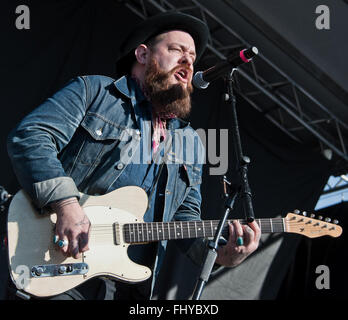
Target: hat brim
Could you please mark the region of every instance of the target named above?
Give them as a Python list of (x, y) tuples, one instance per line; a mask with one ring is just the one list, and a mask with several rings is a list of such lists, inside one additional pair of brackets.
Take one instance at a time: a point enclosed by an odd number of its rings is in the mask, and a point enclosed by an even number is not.
[(187, 14), (179, 13), (168, 12), (157, 15), (145, 20), (132, 30), (123, 43), (120, 48), (120, 55), (117, 64), (117, 73), (125, 73), (125, 69), (127, 69), (132, 61), (134, 61), (134, 50), (138, 45), (159, 34), (174, 30), (179, 30), (184, 31), (190, 34), (195, 42), (196, 56), (196, 60), (197, 62), (205, 50), (208, 40), (209, 30), (206, 24), (197, 18)]

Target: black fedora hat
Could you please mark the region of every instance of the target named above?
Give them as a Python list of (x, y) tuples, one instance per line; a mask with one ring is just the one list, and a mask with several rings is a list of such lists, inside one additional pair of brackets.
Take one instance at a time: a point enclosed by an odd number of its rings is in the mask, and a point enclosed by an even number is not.
[(139, 44), (144, 43), (157, 35), (173, 30), (179, 30), (184, 31), (190, 34), (194, 40), (196, 49), (196, 60), (197, 62), (205, 50), (208, 40), (209, 30), (206, 24), (196, 17), (190, 15), (177, 12), (165, 12), (167, 13), (162, 13), (145, 20), (136, 26), (128, 35), (120, 46), (119, 54), (119, 58), (116, 63), (117, 68), (117, 72), (119, 75), (127, 73), (131, 65), (135, 59), (134, 50)]

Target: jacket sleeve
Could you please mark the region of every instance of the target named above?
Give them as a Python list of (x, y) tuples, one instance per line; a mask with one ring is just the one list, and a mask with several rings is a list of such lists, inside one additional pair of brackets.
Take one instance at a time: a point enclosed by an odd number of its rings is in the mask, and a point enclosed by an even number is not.
[(10, 133), (7, 140), (8, 153), (18, 180), (21, 186), (31, 197), (34, 203), (38, 208), (42, 208), (51, 202), (74, 196), (79, 198), (79, 193), (73, 180), (66, 174), (58, 157), (59, 152), (67, 145), (85, 115), (87, 107), (87, 87), (83, 77), (79, 77), (72, 80), (65, 86), (24, 118)]

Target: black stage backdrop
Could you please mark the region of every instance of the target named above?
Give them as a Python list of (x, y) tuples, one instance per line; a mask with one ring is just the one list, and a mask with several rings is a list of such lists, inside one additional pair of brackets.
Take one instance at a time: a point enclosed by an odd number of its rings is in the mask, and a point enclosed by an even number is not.
[[(72, 0), (48, 1), (3, 1), (1, 5), (1, 40), (0, 63), (2, 75), (0, 81), (2, 108), (0, 142), (1, 157), (0, 184), (11, 194), (15, 193), (19, 188), (7, 156), (6, 147), (6, 138), (10, 130), (20, 119), (66, 83), (71, 78), (78, 75), (97, 74), (115, 77), (115, 61), (121, 39), (141, 19), (120, 3), (109, 0), (98, 1)], [(253, 201), (256, 218), (283, 216), (296, 208), (309, 211), (313, 209), (330, 174), (331, 164), (318, 153), (311, 152), (307, 147), (293, 142), (238, 96), (237, 105), (244, 153), (251, 158), (248, 177), (253, 194)], [(277, 235), (263, 236), (259, 250), (239, 266), (233, 269), (223, 269), (214, 274), (202, 295), (202, 299), (276, 299), (281, 285), (295, 254), (300, 237), (296, 235)], [(170, 243), (165, 263), (155, 293), (154, 299), (189, 299), (200, 271)], [(231, 110), (222, 100), (224, 86), (222, 81), (214, 84), (204, 91), (195, 90), (193, 98), (192, 126), (197, 129), (231, 129)], [(203, 219), (218, 219), (222, 213), (222, 187), (218, 176), (209, 175), (210, 167), (208, 163), (205, 167), (202, 188), (203, 203), (202, 213)], [(30, 10), (30, 30), (20, 30), (16, 28), (15, 21), (18, 16), (15, 12), (16, 6), (26, 4)], [(0, 298), (5, 297), (6, 283), (8, 278), (6, 248), (2, 245), (0, 263)], [(228, 168), (227, 177), (234, 180), (235, 165), (232, 138), (229, 132)], [(243, 218), (239, 201), (231, 217)], [(4, 234), (6, 213), (1, 214), (1, 230)]]

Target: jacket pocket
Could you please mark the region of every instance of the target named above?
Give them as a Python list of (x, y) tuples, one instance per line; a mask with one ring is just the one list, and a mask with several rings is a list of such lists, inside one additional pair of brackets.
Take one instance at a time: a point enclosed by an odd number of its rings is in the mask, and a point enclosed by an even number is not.
[(78, 185), (88, 178), (98, 165), (106, 160), (117, 147), (122, 139), (124, 139), (127, 132), (126, 128), (117, 126), (105, 119), (101, 116), (93, 113), (87, 113), (78, 129), (67, 147), (60, 156), (61, 161), (67, 174), (73, 178)]
[(82, 129), (80, 132), (82, 139), (78, 153), (76, 155), (75, 163), (95, 167), (105, 156), (109, 152), (118, 145), (120, 141), (124, 138), (126, 132), (126, 128), (117, 126), (101, 116), (88, 113), (83, 120), (81, 124)]
[(88, 112), (81, 123), (81, 126), (90, 134), (92, 138), (98, 141), (109, 140), (115, 140), (124, 138), (125, 134), (127, 134), (127, 128), (116, 124), (108, 120), (99, 114)]

